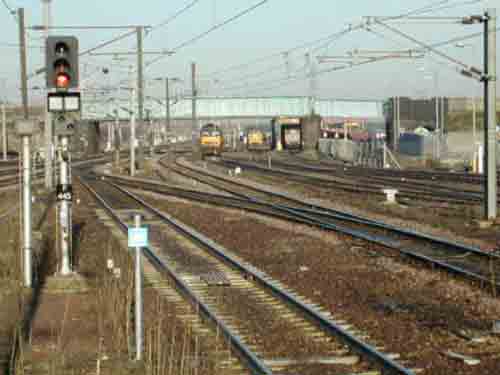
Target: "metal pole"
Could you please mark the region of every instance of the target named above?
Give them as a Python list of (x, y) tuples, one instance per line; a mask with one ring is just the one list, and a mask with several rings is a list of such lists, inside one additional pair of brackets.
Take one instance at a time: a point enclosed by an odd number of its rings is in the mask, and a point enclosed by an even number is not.
[(196, 63), (193, 62), (191, 65), (192, 77), (192, 133), (192, 141), (193, 151), (197, 150), (196, 149), (197, 143), (197, 134), (198, 130), (197, 121), (197, 107), (196, 98), (197, 94), (196, 81)]
[[(71, 217), (71, 200), (64, 196), (59, 202), (59, 214), (61, 233), (60, 237), (62, 262), (61, 267), (61, 275), (65, 276), (71, 274), (71, 264), (70, 260), (71, 246), (71, 234), (72, 230)], [(71, 182), (70, 169), (69, 165), (70, 161), (69, 150), (69, 137), (66, 135), (62, 135), (60, 141), (60, 186), (62, 192), (66, 192), (70, 190)]]
[(443, 95), (443, 97), (441, 97), (441, 135), (444, 135), (445, 131), (446, 121), (446, 112), (445, 114), (446, 108), (446, 99)]
[(143, 91), (144, 87), (143, 70), (143, 27), (141, 26), (136, 28), (137, 38), (137, 85), (138, 107), (138, 119), (141, 124), (143, 117), (143, 113), (144, 95)]
[(154, 129), (154, 123), (150, 116), (151, 111), (149, 109), (148, 112), (148, 125), (149, 129), (150, 145), (150, 155), (152, 159), (154, 155), (154, 136), (155, 138)]
[(27, 288), (32, 287), (32, 203), (31, 180), (31, 164), (30, 141), (30, 137), (23, 134), (22, 139), (23, 150), (22, 154), (23, 160), (23, 238), (24, 260), (24, 283)]
[[(144, 83), (143, 70), (144, 66), (143, 59), (144, 54), (143, 47), (143, 26), (136, 27), (137, 43), (137, 104), (137, 115), (139, 129), (142, 129), (143, 125), (144, 113)], [(138, 149), (139, 157), (142, 163), (143, 157), (143, 153), (142, 144), (138, 141)]]
[(116, 106), (116, 118), (118, 129), (118, 135), (119, 149), (121, 149), (122, 141), (123, 143), (122, 131), (122, 127), (120, 126), (119, 113), (120, 109), (120, 105), (119, 98), (121, 98), (121, 89), (119, 84), (118, 89), (118, 95), (117, 93), (118, 98), (119, 99), (115, 100)]
[[(52, 155), (53, 139), (53, 131), (51, 115), (48, 109), (47, 103), (48, 102), (44, 101), (45, 123), (44, 127), (45, 147), (45, 160), (44, 164), (45, 174), (45, 184), (46, 188), (51, 189), (53, 186), (53, 160)], [(44, 34), (44, 38), (47, 39), (49, 35), (50, 31), (51, 19), (51, 10), (50, 8), (51, 0), (42, 0), (43, 6), (43, 14), (44, 18), (43, 22), (45, 27)]]
[(19, 33), (20, 49), (20, 56), (21, 78), (21, 89), (23, 109), (23, 114), (25, 120), (29, 118), (28, 104), (27, 69), (26, 34), (24, 12), (24, 8), (19, 8), (18, 11)]
[(171, 128), (170, 119), (170, 99), (169, 82), (169, 78), (167, 77), (165, 78), (166, 88), (166, 130), (168, 135), (170, 135)]
[(106, 151), (110, 151), (111, 149), (112, 142), (111, 137), (111, 122), (108, 122), (107, 125), (107, 138), (106, 147)]
[(496, 48), (496, 10), (492, 8), (487, 10), (486, 14), (485, 29), (485, 73), (486, 75), (485, 84), (485, 147), (486, 181), (485, 214), (487, 220), (494, 220), (497, 216), (497, 189), (496, 142), (496, 63), (497, 59)]
[(134, 108), (135, 102), (135, 91), (136, 90), (132, 89), (131, 94), (131, 108), (130, 137), (130, 176), (134, 177), (136, 171), (135, 164), (136, 155), (135, 151), (136, 137), (136, 120)]
[(7, 159), (7, 140), (6, 121), (6, 107), (5, 102), (2, 102), (1, 111), (2, 109), (2, 140), (3, 160), (6, 161)]
[(115, 150), (115, 162), (118, 167), (120, 163), (120, 153), (121, 145), (120, 128), (119, 113), (117, 109), (115, 116), (114, 142)]
[(401, 127), (401, 121), (400, 116), (401, 112), (400, 107), (400, 98), (398, 95), (397, 100), (397, 123), (396, 142), (396, 150), (400, 151), (399, 150), (399, 142)]
[(473, 115), (472, 113), (473, 119), (473, 143), (475, 146), (476, 140), (476, 99), (474, 95), (472, 98), (472, 109)]
[(396, 96), (394, 100), (394, 116), (393, 137), (393, 151), (397, 152), (398, 148), (400, 131), (400, 100), (399, 96)]
[(439, 133), (440, 131), (440, 126), (439, 109), (439, 98), (437, 95), (435, 98), (435, 119), (436, 125), (435, 129), (436, 133)]
[(395, 96), (392, 100), (392, 112), (393, 110), (392, 116), (393, 114), (392, 123), (392, 138), (390, 146), (394, 151), (396, 148), (396, 137), (397, 117), (397, 100)]
[[(142, 316), (143, 312), (142, 289), (142, 283), (141, 260), (141, 248), (136, 246), (135, 276), (135, 317), (136, 339), (136, 360), (142, 360), (143, 342), (143, 320)], [(136, 228), (141, 228), (141, 217), (138, 213), (134, 217), (134, 223)]]
[(387, 168), (387, 155), (386, 144), (384, 140), (383, 143), (383, 167), (384, 169)]

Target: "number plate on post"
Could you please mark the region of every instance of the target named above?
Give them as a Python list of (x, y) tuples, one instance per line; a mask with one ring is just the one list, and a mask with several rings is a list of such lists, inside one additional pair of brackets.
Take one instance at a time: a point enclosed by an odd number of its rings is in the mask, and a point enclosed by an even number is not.
[(73, 196), (72, 185), (68, 185), (64, 186), (65, 185), (58, 184), (56, 188), (56, 196), (58, 201), (70, 201), (70, 203), (73, 199)]
[(128, 228), (128, 246), (131, 247), (147, 247), (148, 245), (148, 229), (144, 227), (140, 227), (142, 228)]

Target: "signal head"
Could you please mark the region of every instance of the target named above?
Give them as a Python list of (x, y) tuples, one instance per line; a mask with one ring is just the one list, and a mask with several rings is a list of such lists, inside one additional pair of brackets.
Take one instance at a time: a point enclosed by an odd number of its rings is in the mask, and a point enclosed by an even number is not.
[(73, 88), (77, 88), (79, 84), (78, 40), (74, 37), (70, 36), (49, 36), (46, 42), (46, 80), (47, 88), (51, 88), (60, 91), (64, 91)]
[(67, 89), (70, 85), (71, 79), (70, 77), (67, 73), (63, 72), (58, 72), (56, 78), (56, 88), (59, 89)]

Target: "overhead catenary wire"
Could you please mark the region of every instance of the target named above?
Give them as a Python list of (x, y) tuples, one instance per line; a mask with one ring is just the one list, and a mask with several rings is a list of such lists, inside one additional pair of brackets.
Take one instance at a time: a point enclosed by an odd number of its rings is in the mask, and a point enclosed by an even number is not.
[(3, 5), (9, 13), (16, 21), (17, 23), (17, 16), (15, 10), (8, 4), (7, 0), (1, 0)]
[[(374, 63), (387, 60), (392, 59), (392, 57), (382, 56), (377, 57), (369, 58), (358, 62), (354, 62), (347, 65), (337, 66), (317, 71), (315, 74), (316, 77), (325, 74), (354, 68), (360, 66)], [(247, 91), (247, 94), (252, 93), (258, 90), (270, 90), (284, 86), (284, 85), (292, 82), (309, 78), (309, 76), (306, 72), (306, 74), (300, 76), (284, 77), (286, 78), (277, 79), (267, 83), (273, 83), (275, 82), (280, 84), (275, 85), (259, 87), (254, 87), (254, 90)]]
[[(353, 27), (351, 26), (346, 29), (316, 40), (312, 42), (308, 42), (283, 52), (276, 53), (271, 55), (272, 57), (279, 56), (283, 56), (283, 54), (295, 51), (318, 43), (326, 41), (328, 43), (315, 49), (313, 52), (322, 47), (325, 47), (337, 38), (338, 38), (349, 32), (353, 31)], [(384, 19), (389, 19), (393, 20), (427, 13), (439, 9), (443, 9), (443, 4), (449, 3), (449, 0), (442, 0), (438, 1), (435, 1), (423, 7), (409, 11), (403, 14), (392, 16), (384, 17)], [(175, 51), (197, 41), (209, 33), (240, 17), (266, 2), (262, 1), (254, 6), (214, 26), (203, 33), (198, 35), (179, 45), (173, 49)], [(254, 73), (250, 76), (257, 76), (261, 73), (266, 73), (278, 70), (286, 64), (280, 64), (267, 69), (262, 72)], [(230, 67), (227, 71), (254, 65), (257, 60), (254, 60), (248, 63), (241, 64), (235, 67)], [(445, 8), (456, 7), (465, 3), (474, 3), (481, 0), (471, 0), (456, 4), (447, 4)], [(166, 56), (161, 56), (145, 64), (148, 67)], [(193, 2), (191, 2), (177, 13), (187, 10)], [(263, 58), (258, 58), (259, 61), (266, 61), (270, 56), (266, 56)], [(363, 23), (359, 25), (360, 30), (364, 24)], [(205, 75), (201, 77), (206, 77)], [(213, 75), (214, 73), (209, 74)]]
[[(294, 47), (251, 60), (244, 63), (238, 64), (214, 71), (203, 76), (219, 76), (226, 73), (237, 70), (243, 70), (248, 67), (252, 67), (259, 63), (303, 49), (314, 46), (319, 43), (326, 42), (313, 50), (313, 52), (323, 48), (328, 48), (329, 45), (339, 37), (350, 32), (360, 29), (367, 23), (363, 22), (355, 26), (351, 25), (341, 30), (320, 38), (300, 44)], [(434, 1), (426, 6), (411, 10), (399, 15), (382, 17), (381, 18), (385, 20), (396, 20), (418, 15), (429, 13), (438, 10), (445, 10), (461, 6), (479, 2), (482, 0), (471, 0), (463, 1), (459, 3), (449, 4), (449, 0), (440, 0), (438, 1)]]
[[(424, 12), (433, 11), (436, 9), (442, 10), (445, 6), (442, 6), (438, 8), (435, 7), (431, 8), (421, 8), (417, 10), (407, 12), (404, 15), (388, 17), (380, 17), (379, 22), (382, 20), (393, 20), (403, 18), (407, 16), (411, 16), (417, 14), (423, 14)], [(446, 8), (461, 6), (463, 5), (476, 3), (481, 0), (475, 0), (471, 1), (465, 1), (458, 3), (450, 4), (446, 5)], [(360, 28), (365, 28), (371, 23), (365, 24), (356, 25), (353, 29), (357, 30)], [(243, 85), (237, 86), (237, 88), (248, 89), (248, 83)], [(434, 5), (442, 5), (443, 3), (447, 3), (447, 1), (441, 1)], [(343, 32), (342, 31), (333, 35), (337, 36)], [(452, 58), (453, 62), (459, 61)], [(425, 46), (429, 47), (430, 46), (424, 43), (424, 47)], [(315, 48), (317, 51), (320, 47)], [(474, 35), (481, 35), (481, 33), (477, 33), (479, 34)], [(470, 39), (470, 36), (465, 37)], [(324, 44), (323, 47), (327, 47)], [(287, 79), (283, 78), (279, 80)], [(430, 50), (425, 48), (424, 48), (426, 50)], [(461, 66), (466, 66), (465, 64)], [(229, 88), (233, 89), (234, 87)], [(446, 56), (446, 54), (442, 54)]]
[[(484, 32), (478, 32), (470, 34), (456, 37), (442, 42), (438, 42), (431, 45), (434, 48), (438, 48), (447, 46), (468, 40), (476, 38), (483, 36)], [(376, 36), (389, 41), (399, 46), (403, 46), (402, 42), (395, 40), (380, 32), (376, 31), (371, 28), (366, 28), (366, 30)], [(441, 60), (436, 58), (433, 54), (427, 56), (436, 63), (442, 66), (451, 70), (456, 71), (448, 64)], [(412, 51), (416, 53), (425, 53), (428, 49), (423, 48), (421, 49), (409, 49), (408, 51)], [(500, 30), (500, 27), (495, 30)], [(405, 49), (408, 46), (404, 45)]]
[[(136, 32), (137, 31), (133, 30), (122, 34), (110, 40), (101, 43), (96, 46), (90, 48), (83, 51), (79, 53), (79, 57), (82, 57), (88, 55), (92, 52), (116, 42), (126, 38), (127, 37), (136, 33)], [(45, 67), (40, 69), (39, 69), (32, 73), (28, 76), (28, 80), (40, 74), (45, 72), (46, 68)]]
[(166, 26), (195, 6), (195, 5), (201, 1), (202, 0), (193, 0), (185, 6), (176, 12), (165, 20), (155, 25), (150, 29), (148, 30), (147, 35), (158, 29)]
[[(205, 31), (177, 45), (176, 47), (172, 48), (172, 52), (176, 52), (181, 49), (196, 42), (209, 34), (246, 15), (258, 8), (269, 2), (271, 0), (261, 0), (261, 1), (226, 19), (221, 22), (216, 24)], [(148, 67), (165, 58), (165, 56), (159, 56), (145, 64), (145, 67)]]
[(411, 41), (416, 44), (433, 53), (440, 56), (445, 59), (466, 69), (470, 68), (468, 65), (440, 51), (427, 43), (420, 41), (407, 33), (401, 31), (379, 20), (375, 21), (383, 27), (404, 38)]
[[(268, 90), (280, 87), (290, 82), (308, 78), (307, 74), (301, 76), (283, 77), (271, 80), (267, 80), (253, 83), (251, 87), (248, 84), (225, 88), (227, 90), (246, 90), (256, 88), (250, 92), (258, 90)], [(338, 66), (317, 71), (315, 76), (317, 76), (349, 68), (352, 68), (370, 63), (388, 60), (392, 58), (391, 56), (380, 56), (376, 57), (363, 59), (363, 61), (352, 63), (348, 63), (348, 65)], [(464, 36), (452, 38), (445, 41), (437, 42), (432, 44), (428, 44), (428, 47), (435, 49), (436, 48), (454, 44), (458, 42), (482, 36), (482, 31), (477, 33), (469, 34)], [(274, 83), (279, 83), (278, 85), (266, 86), (268, 84), (272, 84)], [(500, 31), (500, 27), (496, 29)]]

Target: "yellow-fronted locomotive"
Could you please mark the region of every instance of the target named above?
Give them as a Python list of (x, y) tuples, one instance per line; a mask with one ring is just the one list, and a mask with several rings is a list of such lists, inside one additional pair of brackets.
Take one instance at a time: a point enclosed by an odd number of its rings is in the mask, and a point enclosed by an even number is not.
[(220, 128), (216, 124), (210, 123), (203, 126), (200, 131), (200, 149), (202, 157), (209, 156), (221, 156), (224, 146), (224, 139), (223, 134)]
[(270, 144), (268, 141), (266, 133), (262, 130), (254, 128), (250, 128), (247, 132), (247, 149), (250, 151), (264, 151), (270, 149)]

